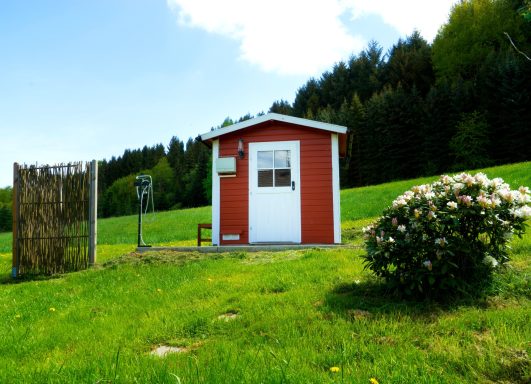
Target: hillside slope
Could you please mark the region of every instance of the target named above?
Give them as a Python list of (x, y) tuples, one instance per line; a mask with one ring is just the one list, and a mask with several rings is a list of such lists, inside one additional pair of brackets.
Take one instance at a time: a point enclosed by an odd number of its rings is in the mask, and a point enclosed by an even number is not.
[[(387, 295), (377, 279), (363, 269), (360, 257), (362, 249), (309, 250), (278, 252), (208, 254), (160, 252), (142, 255), (133, 254), (136, 217), (132, 216), (101, 221), (100, 229), (108, 244), (100, 244), (101, 260), (107, 262), (85, 271), (15, 284), (8, 278), (10, 254), (0, 254), (2, 281), (0, 307), (0, 382), (19, 383), (80, 383), (93, 382), (132, 383), (368, 383), (372, 377), (382, 383), (414, 383), (528, 382), (531, 375), (529, 355), (531, 297), (528, 278), (531, 267), (531, 233), (512, 242), (511, 267), (499, 275), (487, 298), (465, 299), (447, 305), (401, 301)], [(392, 198), (421, 179), (343, 192), (346, 215), (343, 223), (358, 234), (362, 222), (389, 203), (370, 195), (389, 193)], [(152, 224), (160, 240), (176, 238), (176, 229), (184, 242), (194, 240), (195, 223), (209, 219), (209, 207), (158, 214)], [(496, 175), (511, 179), (517, 184), (528, 183), (529, 173), (524, 171), (527, 164), (495, 170)], [(175, 348), (179, 351), (159, 358), (151, 353), (161, 346)], [(368, 202), (363, 209), (356, 207), (359, 200)]]
[[(211, 222), (211, 207), (206, 207), (151, 213), (147, 215), (144, 221), (144, 238), (146, 243), (156, 245), (194, 245), (197, 235), (197, 224)], [(359, 220), (366, 220), (377, 216), (399, 195), (410, 187), (435, 180), (438, 176), (393, 182), (372, 186), (341, 190), (341, 214), (343, 226), (352, 227), (353, 222)], [(137, 215), (98, 220), (98, 243), (105, 259), (109, 256), (107, 245), (123, 244), (120, 250), (133, 250), (136, 244), (137, 224)], [(471, 171), (471, 173), (482, 172), (486, 173), (489, 178), (501, 177), (515, 189), (520, 185), (531, 186), (531, 162), (526, 162)], [(1, 233), (0, 238), (0, 253), (9, 253), (11, 249), (11, 233)]]

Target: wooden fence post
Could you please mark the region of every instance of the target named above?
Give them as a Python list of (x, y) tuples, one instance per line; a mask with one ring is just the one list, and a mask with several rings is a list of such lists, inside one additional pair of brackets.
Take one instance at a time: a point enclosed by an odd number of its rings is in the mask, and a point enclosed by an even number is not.
[(19, 220), (18, 216), (19, 208), (19, 164), (15, 162), (13, 165), (13, 178), (12, 201), (12, 233), (13, 237), (12, 244), (12, 277), (16, 278), (18, 274), (19, 259), (18, 248), (18, 226)]
[(89, 265), (91, 266), (95, 265), (97, 253), (96, 251), (97, 243), (97, 194), (98, 190), (97, 186), (98, 172), (98, 164), (96, 160), (92, 160), (90, 165), (89, 186)]

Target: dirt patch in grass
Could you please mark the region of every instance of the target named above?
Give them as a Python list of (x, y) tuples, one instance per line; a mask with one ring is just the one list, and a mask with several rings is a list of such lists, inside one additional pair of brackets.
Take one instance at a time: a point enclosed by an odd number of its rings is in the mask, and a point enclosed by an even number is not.
[(218, 316), (217, 319), (220, 320), (227, 322), (230, 321), (234, 320), (240, 316), (237, 311), (229, 311), (225, 313)]
[(161, 345), (155, 348), (156, 349), (151, 350), (150, 355), (160, 357), (164, 357), (169, 354), (178, 353), (184, 353), (189, 351), (189, 349), (184, 347), (178, 347), (163, 345)]
[(531, 364), (528, 354), (525, 350), (509, 349), (504, 351), (500, 360), (500, 365), (491, 378), (491, 379), (501, 383), (515, 383), (522, 384), (531, 382), (531, 376), (530, 372)]
[(347, 310), (347, 315), (350, 320), (360, 320), (369, 318), (372, 316), (370, 312), (365, 310), (357, 309), (351, 309)]
[(146, 252), (142, 253), (134, 252), (120, 256), (103, 264), (104, 267), (111, 268), (121, 265), (146, 265), (155, 264), (157, 265), (164, 264), (183, 265), (189, 262), (195, 262), (207, 259), (218, 259), (226, 257), (231, 254), (216, 253), (218, 254), (212, 254), (196, 252), (157, 251), (155, 252)]
[(241, 259), (246, 264), (264, 264), (301, 259), (305, 253), (303, 250), (279, 252), (230, 252), (214, 253), (192, 252), (184, 252), (168, 250), (163, 251), (137, 252), (129, 253), (103, 263), (103, 268), (115, 268), (120, 265), (159, 265), (163, 264), (172, 265), (183, 265), (187, 263), (200, 261), (204, 260), (223, 259), (227, 258), (232, 259)]
[(280, 262), (295, 260), (302, 258), (305, 254), (307, 250), (288, 250), (290, 251), (278, 252), (270, 252), (266, 251), (262, 252), (251, 252), (247, 254), (244, 263), (247, 264), (266, 264)]

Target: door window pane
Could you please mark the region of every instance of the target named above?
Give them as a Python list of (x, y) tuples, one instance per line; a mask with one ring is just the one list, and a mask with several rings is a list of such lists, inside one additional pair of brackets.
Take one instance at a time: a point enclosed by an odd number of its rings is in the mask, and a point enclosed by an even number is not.
[(275, 169), (275, 186), (278, 187), (283, 187), (290, 186), (291, 184), (291, 169)]
[(275, 168), (289, 168), (291, 167), (290, 162), (290, 151), (288, 150), (276, 150), (278, 151), (274, 151), (274, 163)]
[(287, 187), (291, 186), (291, 150), (275, 150), (273, 151), (257, 151), (257, 161), (258, 183), (258, 187)]
[(269, 168), (273, 168), (273, 151), (258, 151), (258, 160), (257, 164), (259, 169)]
[(273, 185), (273, 170), (258, 170), (258, 187), (272, 187)]

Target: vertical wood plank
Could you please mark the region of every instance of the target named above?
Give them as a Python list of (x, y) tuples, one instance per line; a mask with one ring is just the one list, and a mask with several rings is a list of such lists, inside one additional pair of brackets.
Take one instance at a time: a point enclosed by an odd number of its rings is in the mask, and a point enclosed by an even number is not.
[(89, 265), (94, 265), (96, 261), (97, 254), (96, 250), (97, 242), (97, 185), (98, 165), (96, 160), (92, 160), (90, 167), (89, 192), (89, 227), (90, 225), (89, 234)]
[(12, 201), (12, 233), (13, 237), (12, 242), (12, 277), (17, 277), (18, 273), (19, 258), (18, 249), (18, 227), (19, 197), (18, 193), (19, 189), (19, 165), (15, 162), (13, 165), (13, 178)]

